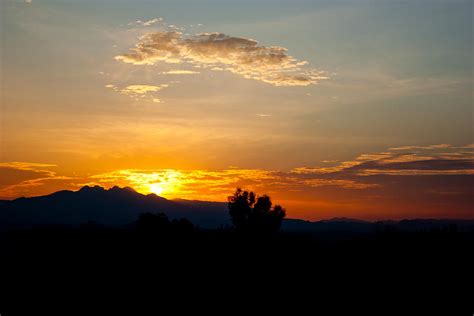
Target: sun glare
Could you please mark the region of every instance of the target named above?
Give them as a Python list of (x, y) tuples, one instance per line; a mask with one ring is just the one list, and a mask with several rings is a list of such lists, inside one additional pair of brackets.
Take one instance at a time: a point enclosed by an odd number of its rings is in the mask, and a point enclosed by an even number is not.
[(164, 190), (164, 187), (160, 184), (155, 183), (148, 185), (148, 187), (150, 192), (155, 194), (157, 195), (161, 195)]
[(163, 170), (159, 172), (135, 172), (127, 170), (123, 171), (127, 174), (126, 178), (130, 183), (137, 191), (145, 194), (152, 193), (162, 196), (168, 197), (173, 196), (179, 193), (182, 180), (182, 173), (178, 171), (169, 169), (167, 170)]

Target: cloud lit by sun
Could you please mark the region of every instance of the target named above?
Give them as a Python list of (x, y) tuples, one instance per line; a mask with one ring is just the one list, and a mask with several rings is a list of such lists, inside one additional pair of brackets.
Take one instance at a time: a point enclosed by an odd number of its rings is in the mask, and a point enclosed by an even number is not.
[(139, 170), (121, 170), (111, 173), (98, 175), (93, 177), (95, 179), (100, 183), (118, 183), (125, 186), (131, 186), (138, 192), (145, 194), (153, 193), (160, 196), (169, 197), (179, 196), (181, 187), (185, 181), (185, 177), (183, 173), (177, 170), (166, 169), (164, 170), (155, 171)]
[(141, 184), (140, 188), (143, 189), (160, 196), (163, 195), (168, 195), (168, 196), (172, 195), (179, 194), (179, 188), (181, 183), (181, 179), (182, 175), (181, 172), (173, 170), (167, 170), (163, 174), (153, 173), (151, 176), (157, 178), (152, 182), (145, 182)]

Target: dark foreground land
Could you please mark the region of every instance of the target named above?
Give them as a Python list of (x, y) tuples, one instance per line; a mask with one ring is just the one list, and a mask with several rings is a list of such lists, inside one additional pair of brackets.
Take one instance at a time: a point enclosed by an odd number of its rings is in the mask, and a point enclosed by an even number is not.
[(316, 309), (328, 303), (326, 297), (339, 298), (339, 303), (330, 303), (333, 309), (344, 308), (352, 310), (359, 304), (373, 308), (375, 303), (387, 304), (393, 308), (414, 304), (428, 310), (437, 309), (447, 315), (455, 315), (462, 310), (471, 316), (473, 309), (473, 257), (474, 233), (451, 230), (415, 232), (379, 231), (372, 233), (329, 233), (309, 234), (283, 233), (264, 235), (239, 233), (229, 230), (201, 230), (181, 224), (164, 230), (132, 227), (111, 229), (95, 225), (85, 225), (78, 228), (42, 228), (0, 233), (2, 272), (2, 315), (32, 307), (38, 311), (49, 309), (60, 301), (74, 301), (75, 307), (89, 304), (92, 297), (116, 307), (137, 295), (143, 301), (156, 307), (171, 304), (177, 309), (201, 306), (206, 309), (227, 301), (231, 309), (256, 301), (274, 309), (294, 298), (293, 315), (301, 307), (309, 305)]

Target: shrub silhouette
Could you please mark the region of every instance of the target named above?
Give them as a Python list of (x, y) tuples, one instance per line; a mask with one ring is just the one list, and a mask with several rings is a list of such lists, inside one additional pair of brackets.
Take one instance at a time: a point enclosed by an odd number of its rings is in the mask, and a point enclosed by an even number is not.
[(178, 233), (185, 234), (193, 232), (195, 228), (193, 224), (189, 220), (185, 218), (180, 218), (182, 219), (173, 219), (171, 222), (171, 226), (173, 230), (174, 231)]
[(138, 231), (142, 233), (149, 234), (161, 234), (170, 233), (187, 234), (193, 232), (195, 228), (193, 224), (188, 220), (184, 218), (178, 219), (173, 219), (171, 222), (165, 213), (152, 213), (148, 212), (140, 214), (136, 224)]
[(155, 214), (147, 212), (148, 213), (141, 213), (137, 221), (137, 228), (140, 232), (149, 234), (152, 233), (164, 233), (169, 231), (171, 223), (166, 215), (162, 213)]
[(233, 196), (228, 197), (228, 207), (232, 222), (237, 230), (242, 232), (265, 233), (278, 232), (282, 221), (286, 214), (284, 209), (279, 205), (275, 205), (272, 209), (272, 203), (270, 197), (266, 195), (256, 197), (255, 192), (244, 191), (238, 187)]

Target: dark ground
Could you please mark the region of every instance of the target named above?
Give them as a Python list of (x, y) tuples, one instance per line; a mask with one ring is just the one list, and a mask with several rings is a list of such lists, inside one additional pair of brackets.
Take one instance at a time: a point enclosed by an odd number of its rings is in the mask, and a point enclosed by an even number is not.
[(360, 306), (377, 311), (379, 302), (388, 311), (414, 304), (423, 311), (435, 310), (446, 315), (455, 315), (461, 310), (472, 316), (473, 306), (473, 257), (474, 234), (453, 231), (409, 232), (384, 231), (368, 234), (296, 234), (282, 233), (266, 236), (244, 235), (224, 230), (196, 230), (142, 231), (135, 228), (112, 229), (91, 225), (78, 228), (48, 228), (2, 233), (0, 239), (2, 270), (1, 276), (2, 284), (1, 315), (17, 314), (26, 308), (40, 314), (51, 314), (60, 302), (69, 302), (66, 315), (72, 313), (71, 306), (84, 307), (95, 301), (117, 308), (138, 298), (137, 308), (150, 304), (158, 311), (164, 306), (173, 307), (176, 311), (185, 308), (210, 310), (224, 304), (224, 309), (236, 310), (254, 301), (268, 309), (279, 308), (291, 302), (292, 315), (312, 307), (314, 313), (327, 304), (334, 310), (356, 311)]

